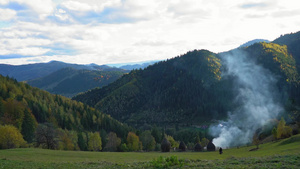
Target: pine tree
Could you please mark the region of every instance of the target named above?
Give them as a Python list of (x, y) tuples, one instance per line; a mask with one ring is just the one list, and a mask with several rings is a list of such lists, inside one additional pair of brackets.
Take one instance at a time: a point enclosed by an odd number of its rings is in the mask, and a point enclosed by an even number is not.
[(21, 132), (25, 140), (29, 143), (31, 143), (33, 141), (34, 135), (35, 130), (37, 126), (38, 125), (36, 120), (34, 116), (31, 113), (29, 109), (25, 109), (24, 112), (24, 117), (22, 125), (22, 130)]

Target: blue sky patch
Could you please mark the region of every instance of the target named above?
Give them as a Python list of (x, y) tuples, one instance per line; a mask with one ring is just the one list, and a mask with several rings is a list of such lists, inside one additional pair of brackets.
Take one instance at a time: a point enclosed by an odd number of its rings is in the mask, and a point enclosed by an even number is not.
[(250, 4), (245, 4), (241, 5), (241, 8), (252, 8), (260, 7), (264, 7), (268, 6), (264, 3), (248, 3)]

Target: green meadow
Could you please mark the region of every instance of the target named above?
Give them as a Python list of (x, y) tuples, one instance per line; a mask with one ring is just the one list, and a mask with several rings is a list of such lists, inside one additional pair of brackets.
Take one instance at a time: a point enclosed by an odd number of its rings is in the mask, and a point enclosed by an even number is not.
[(225, 149), (224, 148), (222, 156), (217, 151), (213, 152), (171, 152), (167, 153), (155, 152), (94, 152), (72, 151), (64, 151), (29, 148), (12, 149), (4, 150), (0, 150), (0, 168), (84, 168), (300, 168), (300, 135), (296, 135), (290, 138), (274, 142), (267, 143), (259, 145), (259, 149), (254, 151), (248, 151), (255, 148), (255, 146), (246, 146), (237, 148)]

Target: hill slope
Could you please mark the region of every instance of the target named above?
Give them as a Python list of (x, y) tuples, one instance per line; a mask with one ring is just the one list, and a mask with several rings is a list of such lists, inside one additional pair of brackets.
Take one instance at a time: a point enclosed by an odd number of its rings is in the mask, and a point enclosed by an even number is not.
[(117, 133), (119, 137), (125, 138), (129, 130), (131, 130), (128, 126), (123, 124), (107, 115), (84, 104), (58, 95), (53, 95), (47, 92), (9, 78), (0, 75), (0, 125), (4, 125), (7, 124), (16, 126), (26, 138), (25, 134), (32, 139), (27, 141), (31, 142), (34, 135), (34, 131), (35, 123), (43, 123), (48, 122), (53, 124), (57, 127), (64, 129), (78, 131), (98, 131), (102, 129), (109, 131), (113, 131)]
[(85, 70), (83, 69), (79, 70), (72, 68), (63, 68), (44, 77), (32, 80), (27, 81), (28, 84), (32, 86), (37, 87), (41, 89), (49, 91), (50, 93), (57, 94), (69, 97), (71, 97), (81, 92), (84, 92), (97, 87), (102, 87), (116, 80), (122, 76), (125, 72), (117, 71), (107, 71)]
[(196, 50), (170, 60), (157, 63), (143, 70), (136, 70), (129, 73), (110, 85), (101, 89), (96, 89), (75, 97), (73, 99), (84, 102), (101, 110), (110, 114), (120, 120), (127, 123), (140, 125), (146, 123), (156, 123), (160, 125), (167, 124), (179, 123), (187, 125), (196, 122), (203, 122), (215, 118), (223, 118), (232, 105), (228, 104), (233, 98), (230, 90), (221, 90), (225, 88), (230, 88), (231, 84), (227, 79), (221, 79), (221, 64), (220, 60), (215, 54), (205, 50)]

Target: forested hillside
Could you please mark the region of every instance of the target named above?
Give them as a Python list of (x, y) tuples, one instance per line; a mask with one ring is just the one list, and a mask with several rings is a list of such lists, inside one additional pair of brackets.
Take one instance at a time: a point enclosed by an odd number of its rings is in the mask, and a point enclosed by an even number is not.
[(90, 91), (85, 94), (74, 97), (75, 100), (81, 101), (97, 108), (124, 122), (134, 125), (151, 124), (165, 125), (178, 123), (184, 125), (189, 125), (198, 122), (198, 123), (213, 119), (219, 119), (226, 116), (226, 112), (231, 109), (232, 93), (230, 89), (232, 85), (230, 79), (221, 79), (221, 60), (213, 53), (206, 50), (195, 50), (181, 56), (165, 61), (157, 63), (143, 70), (135, 70), (108, 86)]
[(169, 60), (157, 63), (143, 70), (135, 70), (108, 86), (81, 94), (72, 99), (81, 101), (102, 111), (121, 121), (132, 125), (141, 126), (147, 124), (157, 124), (161, 126), (171, 125), (175, 124), (183, 126), (194, 124), (199, 124), (225, 118), (228, 111), (237, 106), (237, 102), (234, 100), (237, 92), (234, 88), (235, 76), (221, 74), (226, 70), (223, 59), (228, 54), (238, 52), (254, 60), (257, 64), (270, 71), (274, 76), (277, 82), (276, 87), (280, 93), (277, 99), (282, 103), (289, 112), (298, 111), (300, 95), (299, 84), (299, 44), (299, 33), (286, 35), (279, 38), (272, 43), (256, 43), (248, 47), (233, 50), (225, 53), (215, 54), (206, 50), (195, 50)]
[(68, 68), (64, 68), (50, 74), (50, 75), (40, 78), (32, 80), (26, 81), (30, 85), (45, 90), (51, 93), (56, 94), (62, 95), (67, 97), (71, 97), (81, 92), (84, 92), (97, 87), (101, 87), (105, 86), (121, 77), (125, 73), (122, 71), (107, 71), (89, 70), (83, 69), (79, 70), (69, 67)]
[(45, 91), (32, 87), (27, 84), (18, 82), (8, 77), (4, 77), (0, 75), (0, 125), (13, 125), (21, 132), (27, 142), (32, 142), (35, 137), (35, 131), (38, 124), (49, 123), (53, 124), (54, 127), (69, 131), (75, 131), (76, 139), (77, 137), (76, 132), (90, 132), (101, 131), (102, 133), (111, 132), (115, 132), (118, 137), (125, 139), (128, 133), (132, 129), (125, 124), (123, 124), (107, 115), (102, 113), (101, 112), (82, 103), (57, 95), (53, 95)]

